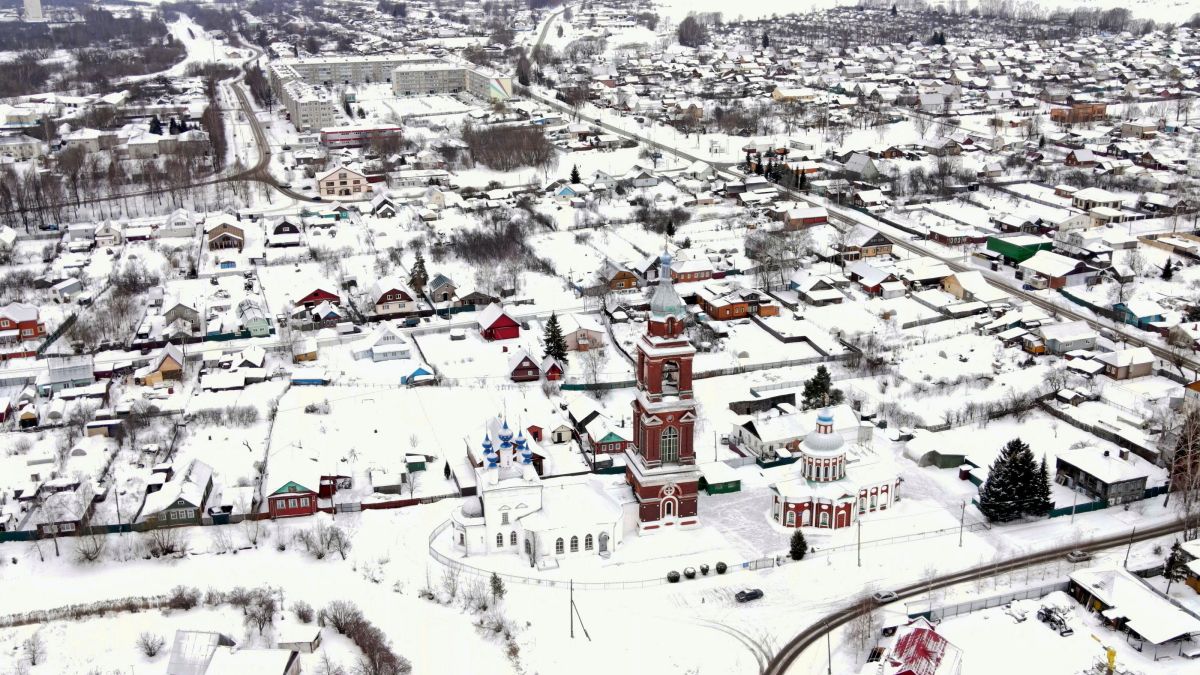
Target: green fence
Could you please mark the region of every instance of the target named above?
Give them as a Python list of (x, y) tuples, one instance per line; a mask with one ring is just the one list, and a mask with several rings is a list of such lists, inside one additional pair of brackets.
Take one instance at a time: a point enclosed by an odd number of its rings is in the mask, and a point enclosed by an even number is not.
[(1097, 501), (1081, 503), (1053, 509), (1049, 512), (1049, 517), (1053, 518), (1072, 515), (1072, 513), (1079, 514), (1086, 513), (1092, 511), (1108, 508), (1109, 504), (1108, 500), (1097, 500)]

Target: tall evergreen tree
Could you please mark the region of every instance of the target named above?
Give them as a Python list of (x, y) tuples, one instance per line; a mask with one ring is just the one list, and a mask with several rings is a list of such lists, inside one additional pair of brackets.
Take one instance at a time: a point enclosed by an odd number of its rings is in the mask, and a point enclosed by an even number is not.
[(1178, 538), (1173, 544), (1164, 565), (1164, 575), (1168, 582), (1166, 592), (1169, 596), (1170, 585), (1176, 581), (1183, 581), (1187, 579), (1189, 571), (1187, 565), (1189, 561), (1187, 556), (1182, 549)]
[(545, 325), (543, 338), (544, 348), (544, 356), (553, 358), (565, 366), (568, 359), (568, 351), (566, 341), (559, 322), (556, 313), (552, 313), (550, 318)]
[(806, 173), (802, 168), (799, 172), (797, 183), (800, 190), (805, 190), (807, 186), (807, 180)]
[(1171, 280), (1173, 276), (1173, 267), (1170, 259), (1164, 264), (1162, 269), (1161, 276), (1162, 280), (1167, 281)]
[(1010, 445), (1015, 445), (1013, 469), (1014, 473), (1014, 482), (1017, 486), (1019, 507), (1021, 514), (1033, 515), (1035, 510), (1039, 508), (1040, 494), (1040, 476), (1038, 463), (1028, 445), (1018, 438), (1010, 441)]
[(790, 548), (789, 553), (792, 560), (800, 560), (804, 558), (808, 550), (808, 545), (801, 529), (796, 529), (793, 534), (790, 541)]
[(824, 365), (818, 366), (815, 376), (806, 381), (802, 393), (802, 404), (804, 409), (811, 409), (829, 405), (835, 405), (841, 403), (844, 398), (843, 392), (832, 387), (832, 377)]
[(410, 273), (409, 283), (412, 288), (418, 293), (422, 292), (428, 282), (429, 278), (427, 273), (423, 256), (418, 252), (414, 263)]
[(1011, 481), (1010, 465), (1011, 461), (1005, 449), (994, 461), (989, 469), (988, 476), (979, 490), (977, 504), (982, 514), (991, 522), (1002, 522), (1014, 519), (1019, 516), (1019, 511), (1014, 513), (1013, 505), (1016, 501), (1016, 491)]
[(1044, 455), (1041, 460), (1035, 485), (1034, 498), (1026, 512), (1030, 515), (1037, 516), (1047, 516), (1053, 506), (1051, 495), (1051, 480)]
[(989, 469), (988, 478), (980, 489), (978, 503), (980, 511), (992, 522), (1003, 522), (1019, 518), (1035, 496), (1033, 492), (1039, 473), (1028, 445), (1017, 438), (1007, 443)]
[(174, 117), (169, 119), (168, 132), (171, 135), (176, 135), (180, 133), (177, 121)]
[(149, 126), (149, 133), (157, 135), (162, 135), (163, 131), (161, 122), (155, 114), (150, 121)]
[(768, 34), (765, 29), (761, 38), (761, 45), (764, 50), (770, 47), (770, 39)]
[(898, 13), (896, 5), (893, 5), (890, 10), (891, 16), (895, 17)]
[(580, 174), (577, 165), (574, 165), (571, 172), (570, 177), (570, 182), (573, 184), (577, 184), (581, 182)]

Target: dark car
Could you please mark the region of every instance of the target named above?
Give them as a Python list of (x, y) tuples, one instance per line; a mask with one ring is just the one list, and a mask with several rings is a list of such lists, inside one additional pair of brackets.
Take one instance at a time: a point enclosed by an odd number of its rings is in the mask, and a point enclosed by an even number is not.
[(735, 596), (738, 603), (743, 603), (762, 598), (764, 596), (764, 592), (760, 589), (748, 589), (737, 592)]

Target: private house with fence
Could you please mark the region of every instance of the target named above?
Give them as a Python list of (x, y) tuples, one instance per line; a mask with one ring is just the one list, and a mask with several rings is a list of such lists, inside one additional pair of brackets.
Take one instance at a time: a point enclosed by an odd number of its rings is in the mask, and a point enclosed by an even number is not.
[(205, 506), (213, 489), (213, 470), (211, 466), (197, 459), (192, 461), (184, 472), (172, 476), (165, 482), (157, 486), (150, 484), (141, 509), (135, 521), (141, 527), (149, 528), (170, 527), (201, 524)]

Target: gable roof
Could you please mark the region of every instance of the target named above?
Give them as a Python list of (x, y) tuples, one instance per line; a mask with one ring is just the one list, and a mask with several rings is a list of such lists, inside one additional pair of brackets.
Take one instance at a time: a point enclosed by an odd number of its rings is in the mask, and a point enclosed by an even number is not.
[(479, 326), (486, 329), (494, 325), (503, 318), (515, 324), (515, 321), (504, 309), (499, 303), (492, 303), (481, 312), (477, 321)]

